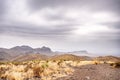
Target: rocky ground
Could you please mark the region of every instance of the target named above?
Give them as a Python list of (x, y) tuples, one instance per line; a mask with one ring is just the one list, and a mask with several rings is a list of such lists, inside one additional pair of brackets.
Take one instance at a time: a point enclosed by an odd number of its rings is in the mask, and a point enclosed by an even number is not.
[(95, 65), (91, 64), (93, 65), (85, 65), (78, 67), (74, 67), (74, 71), (75, 70), (73, 74), (66, 77), (56, 79), (59, 80), (120, 80), (120, 68), (114, 68), (112, 67), (108, 64), (101, 64)]

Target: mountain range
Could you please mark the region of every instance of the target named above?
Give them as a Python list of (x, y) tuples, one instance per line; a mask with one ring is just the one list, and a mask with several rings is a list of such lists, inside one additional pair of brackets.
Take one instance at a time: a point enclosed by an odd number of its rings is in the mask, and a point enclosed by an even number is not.
[(53, 55), (53, 51), (48, 47), (42, 46), (44, 47), (38, 48), (33, 48), (28, 46), (22, 45), (24, 46), (18, 46), (8, 49), (4, 48), (0, 48), (0, 60), (4, 60), (2, 61), (7, 60), (11, 60), (13, 58), (23, 55), (31, 54), (35, 54), (48, 55), (48, 56)]
[(49, 47), (44, 46), (40, 48), (33, 48), (29, 46), (23, 45), (21, 46), (16, 46), (9, 49), (5, 48), (0, 48), (0, 61), (17, 60), (15, 59), (20, 58), (22, 61), (22, 58), (26, 59), (28, 59), (24, 57), (28, 57), (33, 59), (37, 57), (38, 59), (38, 57), (42, 58), (40, 57), (41, 55), (43, 60), (43, 56), (51, 56), (63, 54), (72, 54), (73, 53), (78, 55), (79, 54), (83, 55), (83, 54), (87, 55), (89, 53), (85, 50), (80, 51), (66, 52), (59, 52), (55, 51), (57, 52), (52, 51)]
[(24, 46), (16, 46), (12, 48), (8, 49), (4, 48), (0, 48), (0, 61), (22, 61), (37, 60), (35, 59), (40, 60), (47, 60), (45, 59), (56, 60), (60, 59), (67, 60), (91, 60), (93, 59), (98, 60), (102, 60), (106, 61), (104, 60), (111, 61), (109, 60), (115, 61), (120, 60), (120, 58), (118, 57), (110, 56), (106, 56), (96, 57), (90, 56), (92, 55), (85, 50), (78, 51), (68, 52), (61, 52), (55, 51), (57, 52), (52, 51), (49, 47), (44, 46), (40, 48), (31, 48), (33, 47), (22, 45)]

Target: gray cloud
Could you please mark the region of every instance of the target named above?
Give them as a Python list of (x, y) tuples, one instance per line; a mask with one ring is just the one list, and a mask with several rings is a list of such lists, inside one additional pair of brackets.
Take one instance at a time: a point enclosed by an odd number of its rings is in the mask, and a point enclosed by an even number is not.
[(52, 7), (53, 8), (58, 7), (62, 7), (63, 6), (65, 8), (78, 8), (79, 9), (81, 7), (91, 8), (91, 9), (99, 11), (102, 10), (106, 10), (110, 11), (114, 12), (112, 11), (119, 12), (120, 12), (119, 7), (120, 9), (120, 5), (118, 4), (120, 4), (120, 0), (91, 0), (93, 1), (89, 0), (74, 0), (76, 1), (72, 0), (28, 0), (28, 4), (30, 8), (30, 9), (34, 10), (38, 10), (45, 7)]
[[(64, 9), (67, 9), (65, 10), (72, 8), (70, 9), (74, 8), (72, 9), (77, 9), (78, 11), (82, 9), (79, 8), (84, 8), (84, 7), (89, 9), (94, 12), (96, 11), (97, 12), (103, 12), (101, 11), (110, 12), (116, 14), (117, 17), (120, 18), (120, 0), (91, 0), (93, 1), (87, 0), (74, 0), (76, 1), (72, 0), (47, 0), (49, 1), (45, 0), (28, 0), (29, 9), (32, 10), (34, 11), (32, 12), (39, 10), (43, 8), (49, 7), (50, 9), (50, 7), (53, 8), (53, 12), (54, 10), (54, 8), (64, 7)], [(66, 20), (70, 21), (70, 19), (67, 19), (63, 17), (63, 15), (64, 11), (56, 15), (54, 13), (53, 15), (49, 14), (45, 16), (47, 18), (45, 19), (52, 20)], [(119, 28), (120, 19), (118, 22), (110, 23), (112, 22), (108, 23), (103, 23), (106, 24), (109, 26), (113, 26), (111, 27), (114, 28), (119, 29), (120, 27)], [(73, 21), (75, 21), (71, 19), (71, 23)]]
[[(120, 40), (119, 36), (120, 32), (120, 9), (119, 11), (120, 5), (120, 0), (21, 0), (22, 2), (18, 5), (16, 0), (0, 0), (0, 37), (3, 35), (8, 35), (12, 37), (14, 35), (18, 37), (23, 37), (27, 39), (29, 39), (26, 37), (31, 37), (29, 41), (33, 41), (33, 39), (36, 39), (37, 41), (46, 39), (49, 43), (53, 42), (55, 47), (60, 48), (59, 46), (64, 45), (62, 46), (63, 48), (65, 44), (65, 48), (68, 49), (74, 48), (74, 50), (80, 48), (85, 47), (89, 50), (93, 51), (96, 50), (95, 52), (102, 52), (100, 49), (99, 51), (100, 47), (103, 51), (107, 50), (109, 53), (109, 47), (110, 49), (114, 49), (111, 53), (115, 52), (119, 52), (119, 48), (120, 46), (116, 45), (118, 44)], [(0, 41), (4, 43), (4, 38), (3, 41), (1, 39)], [(92, 45), (95, 48), (91, 48)], [(38, 38), (38, 37), (43, 37), (39, 39)], [(49, 40), (54, 40), (50, 42), (49, 41)], [(11, 5), (12, 7), (14, 9), (11, 9)], [(25, 6), (26, 7), (28, 8), (26, 10)], [(23, 1), (27, 1), (26, 3)], [(13, 2), (16, 1), (16, 3)], [(25, 3), (25, 5), (22, 4)], [(7, 2), (9, 1), (10, 3)], [(16, 43), (17, 45), (17, 40)], [(1, 47), (1, 42), (0, 45)], [(50, 45), (52, 44), (47, 44)]]
[(0, 20), (1, 20), (6, 12), (6, 8), (5, 5), (6, 7), (5, 1), (6, 0), (0, 0)]
[[(44, 28), (39, 27), (33, 28), (36, 26), (26, 25), (2, 25), (0, 28), (0, 33), (3, 34), (9, 34), (10, 36), (10, 34), (14, 35), (12, 34), (18, 35), (27, 36), (25, 35), (34, 37), (37, 36), (57, 36), (68, 35), (71, 33), (69, 32), (73, 30), (73, 27), (70, 27), (72, 25), (66, 25), (68, 24), (64, 25), (59, 25), (58, 24), (59, 28), (49, 29), (50, 28), (45, 28), (42, 26)], [(28, 26), (30, 27), (25, 27)], [(65, 27), (68, 26), (69, 26), (69, 27)]]
[(4, 10), (4, 1), (2, 0), (0, 0), (0, 14), (3, 14)]
[(112, 28), (118, 29), (116, 30), (120, 30), (120, 22), (116, 22), (114, 23), (110, 23), (108, 24), (112, 26)]
[(115, 22), (105, 23), (101, 24), (103, 25), (108, 25), (110, 27), (108, 28), (117, 29), (115, 30), (120, 31), (120, 21)]
[[(22, 24), (22, 25), (19, 23), (16, 24), (18, 25), (5, 25), (5, 24), (1, 26), (0, 27), (0, 34), (5, 34), (10, 35), (14, 36), (12, 35), (23, 37), (28, 37), (35, 38), (42, 37), (51, 39), (57, 37), (61, 37), (59, 38), (65, 39), (65, 37), (70, 36), (74, 36), (76, 35), (72, 34), (70, 33), (76, 29), (76, 28), (73, 27), (77, 25), (75, 24), (70, 24), (56, 25), (54, 25), (58, 27), (53, 29), (48, 28), (52, 26), (45, 27), (47, 26), (43, 27), (33, 26), (29, 24), (30, 25)], [(118, 40), (120, 36), (119, 37), (120, 32), (98, 32), (93, 35), (87, 35), (85, 38), (85, 35), (83, 39), (83, 36), (77, 36), (79, 38), (75, 38), (79, 40), (87, 39), (89, 40), (94, 39), (107, 40), (105, 39), (110, 40), (115, 40), (113, 39)], [(116, 27), (112, 27), (113, 29), (117, 29)], [(74, 37), (73, 38), (74, 40)]]

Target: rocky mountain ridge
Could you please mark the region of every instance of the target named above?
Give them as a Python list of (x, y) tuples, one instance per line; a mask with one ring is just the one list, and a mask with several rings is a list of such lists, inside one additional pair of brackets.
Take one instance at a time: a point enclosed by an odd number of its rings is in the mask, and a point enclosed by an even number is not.
[(33, 54), (37, 54), (48, 55), (52, 55), (53, 51), (48, 47), (42, 46), (44, 47), (38, 48), (33, 48), (28, 46), (22, 45), (24, 46), (16, 46), (12, 48), (8, 49), (4, 48), (0, 48), (0, 60), (4, 61), (5, 60), (10, 60), (14, 58), (22, 55)]

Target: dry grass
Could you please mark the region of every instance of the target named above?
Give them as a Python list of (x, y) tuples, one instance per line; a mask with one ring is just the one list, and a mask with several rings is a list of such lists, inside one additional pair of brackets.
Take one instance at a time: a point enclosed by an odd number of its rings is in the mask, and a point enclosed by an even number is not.
[(116, 62), (116, 63), (111, 62), (97, 61), (98, 60), (94, 61), (88, 61), (72, 60), (65, 60), (59, 59), (61, 60), (35, 60), (31, 61), (19, 62), (4, 62), (6, 63), (1, 62), (0, 65), (0, 79), (7, 80), (38, 80), (36, 79), (41, 80), (54, 80), (60, 77), (62, 77), (72, 74), (74, 71), (75, 70), (71, 67), (77, 67), (79, 66), (93, 64), (93, 65), (102, 64), (109, 64), (114, 67), (116, 68), (120, 67), (120, 62)]
[(59, 77), (67, 76), (67, 75), (71, 74), (74, 70), (66, 64), (64, 63), (66, 62), (54, 61), (56, 62), (52, 61), (41, 61), (37, 60), (35, 61), (19, 62), (10, 62), (9, 64), (5, 64), (5, 63), (0, 65), (0, 79), (11, 80), (26, 80), (33, 79), (33, 80), (37, 78), (39, 79), (46, 80), (53, 80), (58, 78)]

